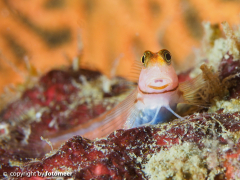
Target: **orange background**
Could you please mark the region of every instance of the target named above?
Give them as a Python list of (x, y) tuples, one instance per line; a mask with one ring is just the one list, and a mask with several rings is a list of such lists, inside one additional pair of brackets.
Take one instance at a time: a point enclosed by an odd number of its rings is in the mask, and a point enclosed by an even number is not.
[(202, 21), (209, 21), (212, 23), (219, 23), (223, 21), (228, 21), (230, 25), (239, 24), (240, 3), (236, 0), (200, 0), (172, 0), (168, 1), (162, 0), (73, 0), (34, 0), (36, 1), (24, 0), (17, 1), (11, 0), (0, 1), (0, 50), (1, 54), (0, 59), (0, 92), (2, 92), (3, 87), (10, 83), (23, 82), (24, 78), (29, 75), (25, 67), (25, 59), (28, 59), (30, 63), (43, 73), (53, 68), (65, 66), (69, 65), (73, 58), (79, 57), (80, 51), (79, 46), (83, 43), (83, 53), (80, 60), (80, 66), (98, 70), (109, 76), (113, 65), (114, 60), (119, 59), (119, 64), (117, 67), (117, 75), (126, 76), (130, 70), (131, 65), (135, 59), (139, 59), (145, 50), (157, 51), (161, 48), (166, 48), (171, 52), (177, 68), (183, 69), (192, 64), (194, 60), (193, 51), (193, 47), (199, 47), (202, 36), (203, 36)]

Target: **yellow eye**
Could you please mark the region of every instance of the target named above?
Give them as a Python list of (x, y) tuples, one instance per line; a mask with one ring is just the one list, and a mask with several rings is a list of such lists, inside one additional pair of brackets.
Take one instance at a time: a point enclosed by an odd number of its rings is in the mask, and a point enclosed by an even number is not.
[(171, 55), (169, 51), (168, 50), (164, 50), (163, 55), (164, 55), (164, 59), (169, 65), (171, 62)]
[(143, 55), (141, 59), (141, 61), (144, 65), (145, 61), (145, 55)]

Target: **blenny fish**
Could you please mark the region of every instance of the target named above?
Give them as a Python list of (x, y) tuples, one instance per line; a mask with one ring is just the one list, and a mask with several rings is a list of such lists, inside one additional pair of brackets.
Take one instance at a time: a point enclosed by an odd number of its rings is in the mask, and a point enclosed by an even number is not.
[(94, 139), (97, 137), (104, 137), (115, 130), (123, 128), (127, 129), (147, 125), (152, 125), (171, 121), (174, 117), (182, 119), (176, 112), (177, 105), (181, 103), (193, 105), (202, 105), (203, 103), (201, 95), (197, 92), (206, 84), (201, 73), (197, 77), (179, 84), (177, 75), (172, 65), (172, 61), (170, 51), (163, 49), (155, 53), (146, 50), (140, 61), (135, 63), (139, 76), (138, 85), (130, 94), (126, 99), (110, 110), (83, 125), (78, 126), (59, 136), (49, 139), (53, 143), (66, 140), (75, 135), (80, 135), (90, 139)]
[[(170, 51), (163, 49), (155, 53), (149, 51), (145, 51), (141, 59), (142, 64), (140, 68), (141, 71), (139, 76), (138, 85), (134, 91), (122, 102), (105, 115), (105, 126), (102, 130), (107, 132), (108, 126), (119, 128), (123, 125), (122, 119), (124, 119), (125, 123), (124, 127), (127, 129), (130, 128), (139, 127), (145, 125), (151, 125), (168, 122), (175, 116), (177, 118), (184, 119), (176, 113), (176, 108), (179, 103), (194, 105), (201, 105), (201, 98), (198, 92), (205, 84), (205, 80), (203, 79), (202, 74), (198, 75), (197, 77), (183, 83), (179, 83), (177, 74), (172, 65), (172, 61)], [(120, 119), (117, 117), (121, 117)], [(118, 119), (117, 121), (114, 119)]]

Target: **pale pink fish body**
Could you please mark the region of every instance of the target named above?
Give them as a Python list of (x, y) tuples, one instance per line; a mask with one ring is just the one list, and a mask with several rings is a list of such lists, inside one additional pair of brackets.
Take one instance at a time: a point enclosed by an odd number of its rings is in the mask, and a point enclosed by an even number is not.
[(182, 93), (179, 92), (179, 86), (178, 77), (171, 63), (171, 56), (168, 50), (163, 49), (156, 53), (153, 53), (149, 51), (145, 52), (142, 58), (142, 64), (143, 64), (139, 78), (135, 103), (131, 110), (129, 117), (127, 117), (126, 127), (129, 128), (141, 126), (147, 124), (156, 124), (166, 122), (174, 115), (181, 119), (181, 117), (174, 112), (178, 103), (183, 102), (183, 100), (181, 97)]

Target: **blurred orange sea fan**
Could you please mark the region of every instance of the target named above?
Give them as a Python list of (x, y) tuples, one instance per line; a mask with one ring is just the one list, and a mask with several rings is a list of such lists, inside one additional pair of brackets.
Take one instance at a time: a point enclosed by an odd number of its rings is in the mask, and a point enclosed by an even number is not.
[[(153, 51), (157, 51), (161, 48), (166, 48), (171, 51), (175, 60), (175, 65), (182, 69), (188, 60), (188, 65), (193, 64), (193, 57), (192, 48), (198, 46), (203, 33), (202, 32), (201, 22), (205, 20), (217, 23), (227, 20), (231, 24), (235, 23), (239, 21), (238, 13), (240, 12), (239, 1), (228, 1), (214, 0), (210, 1), (184, 0), (171, 1), (153, 0), (142, 0), (138, 1), (128, 0), (118, 0), (114, 1), (108, 0), (99, 1), (95, 0), (69, 1), (65, 0), (21, 1), (5, 0), (0, 2), (0, 50), (2, 54), (21, 70), (23, 70), (24, 63), (24, 59), (28, 58), (31, 64), (41, 71), (46, 71), (53, 68), (69, 64), (67, 60), (71, 60), (79, 55), (79, 43), (84, 45), (84, 51), (81, 61), (81, 66), (99, 70), (109, 76), (114, 60), (120, 59), (117, 75), (125, 76), (133, 61), (141, 56), (142, 52), (148, 49)], [(0, 76), (2, 77), (0, 83), (1, 91), (6, 84), (20, 82), (23, 80), (4, 62), (3, 57), (0, 57)]]

